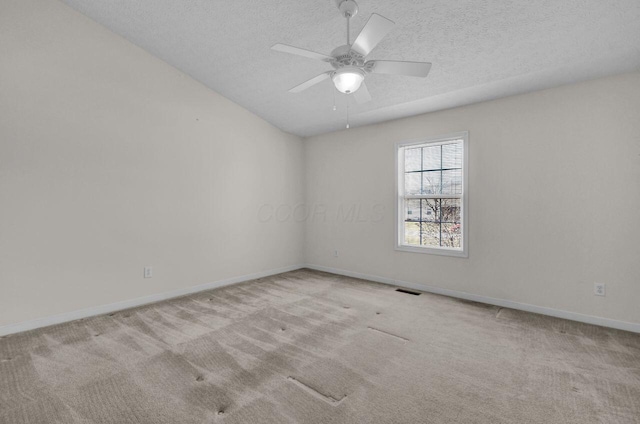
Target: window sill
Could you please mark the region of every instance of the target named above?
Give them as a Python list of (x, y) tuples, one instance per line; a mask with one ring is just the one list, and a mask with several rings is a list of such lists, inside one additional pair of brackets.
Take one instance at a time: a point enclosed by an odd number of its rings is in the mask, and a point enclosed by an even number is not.
[(447, 256), (455, 257), (468, 258), (468, 253), (466, 250), (462, 250), (443, 248), (434, 248), (414, 246), (404, 245), (397, 245), (395, 248), (396, 251), (408, 252), (413, 253), (430, 254), (434, 255)]

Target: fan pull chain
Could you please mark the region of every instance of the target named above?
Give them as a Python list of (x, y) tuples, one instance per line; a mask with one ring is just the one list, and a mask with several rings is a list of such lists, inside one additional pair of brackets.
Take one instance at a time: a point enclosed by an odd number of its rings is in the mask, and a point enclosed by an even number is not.
[(333, 97), (333, 111), (335, 111), (337, 110), (336, 101), (336, 93), (335, 95), (336, 89), (334, 89), (336, 88), (332, 89)]
[(349, 107), (348, 96), (347, 99), (347, 104), (346, 108), (347, 116), (347, 121), (346, 128), (348, 129), (350, 128), (349, 113)]

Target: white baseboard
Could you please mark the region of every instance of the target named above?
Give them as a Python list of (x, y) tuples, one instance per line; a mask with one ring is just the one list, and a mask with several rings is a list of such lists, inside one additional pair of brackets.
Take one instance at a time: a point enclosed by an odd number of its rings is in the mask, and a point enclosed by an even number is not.
[(84, 309), (56, 315), (18, 323), (0, 326), (0, 336), (8, 335), (76, 320), (109, 313), (144, 305), (208, 290), (222, 287), (242, 282), (274, 275), (299, 269), (304, 267), (304, 265), (295, 265), (284, 267), (217, 281), (194, 286), (151, 295), (138, 298)]
[(24, 322), (0, 326), (0, 336), (12, 334), (85, 318), (114, 312), (199, 292), (226, 286), (295, 270), (305, 268), (402, 287), (468, 300), (560, 318), (601, 326), (640, 333), (640, 324), (599, 317), (544, 307), (478, 295), (415, 283), (328, 267), (310, 264), (304, 265), (295, 265), (241, 276), (138, 298), (51, 316)]
[(479, 295), (420, 284), (371, 275), (340, 269), (310, 264), (306, 264), (306, 268), (350, 277), (368, 280), (385, 284), (418, 290), (487, 304), (550, 316), (575, 321), (606, 327), (633, 332), (640, 333), (640, 323), (635, 323), (610, 319), (550, 308)]

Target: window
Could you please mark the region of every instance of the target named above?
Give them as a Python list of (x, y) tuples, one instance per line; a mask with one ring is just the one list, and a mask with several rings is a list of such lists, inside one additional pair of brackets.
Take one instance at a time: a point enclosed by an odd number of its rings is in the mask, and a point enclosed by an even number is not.
[(468, 135), (466, 132), (434, 139), (405, 142), (397, 144), (398, 188), (397, 250), (467, 257), (466, 223), (467, 207), (466, 196), (467, 178)]

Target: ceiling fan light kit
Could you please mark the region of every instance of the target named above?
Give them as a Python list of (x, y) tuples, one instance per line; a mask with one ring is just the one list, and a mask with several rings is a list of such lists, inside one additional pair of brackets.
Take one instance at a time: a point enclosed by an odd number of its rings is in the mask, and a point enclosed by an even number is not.
[(299, 93), (329, 78), (339, 92), (353, 96), (356, 102), (360, 104), (370, 101), (371, 97), (365, 82), (367, 74), (372, 73), (426, 77), (431, 67), (429, 62), (417, 62), (366, 60), (366, 58), (379, 43), (391, 30), (395, 24), (390, 20), (374, 13), (369, 19), (352, 44), (350, 38), (350, 19), (358, 13), (359, 8), (355, 0), (335, 0), (341, 15), (347, 19), (347, 43), (334, 49), (330, 55), (323, 54), (283, 44), (272, 45), (273, 50), (297, 55), (329, 63), (335, 69), (323, 73), (289, 90), (293, 93)]
[(343, 67), (332, 73), (332, 79), (337, 90), (345, 94), (349, 94), (357, 91), (360, 87), (364, 80), (364, 72), (360, 69), (356, 67)]

